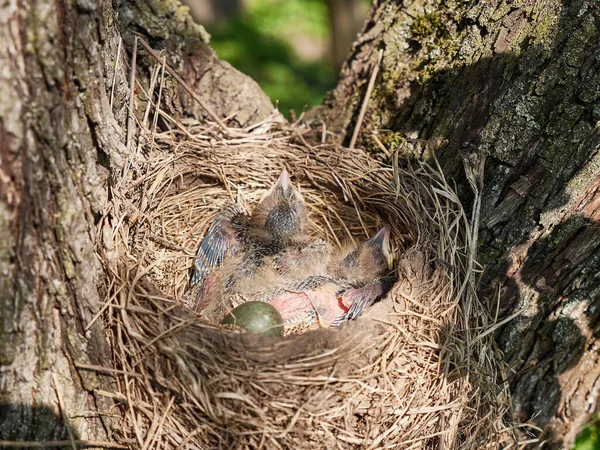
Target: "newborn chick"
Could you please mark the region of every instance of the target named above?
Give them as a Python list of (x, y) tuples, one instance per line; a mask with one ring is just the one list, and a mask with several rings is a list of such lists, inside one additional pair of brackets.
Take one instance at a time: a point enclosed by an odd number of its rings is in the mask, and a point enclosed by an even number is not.
[(288, 171), (283, 169), (277, 181), (264, 196), (253, 212), (250, 221), (248, 231), (248, 244), (244, 253), (239, 259), (232, 263), (227, 270), (228, 274), (224, 279), (224, 288), (234, 290), (236, 285), (256, 277), (257, 271), (262, 270), (277, 270), (275, 266), (281, 259), (278, 255), (287, 252), (288, 247), (300, 246), (305, 244), (308, 240), (305, 232), (306, 226), (306, 209), (303, 198), (291, 183)]
[(222, 266), (226, 258), (235, 255), (241, 250), (247, 239), (249, 220), (248, 216), (244, 213), (238, 205), (230, 205), (223, 210), (218, 214), (209, 228), (197, 252), (190, 280), (190, 287), (203, 282), (213, 268)]
[(268, 301), (279, 310), (282, 315), (287, 333), (299, 333), (319, 327), (335, 327), (345, 321), (355, 319), (367, 308), (383, 297), (393, 285), (393, 277), (389, 275), (393, 264), (393, 258), (389, 248), (389, 229), (385, 227), (371, 238), (349, 251), (345, 251), (333, 256), (329, 268), (329, 276), (308, 277), (292, 286), (287, 286), (283, 292), (278, 292)]
[(343, 250), (336, 255), (332, 256), (329, 268), (330, 273), (335, 277), (339, 277), (347, 279), (356, 284), (365, 283), (383, 276), (392, 270), (393, 266), (393, 256), (390, 250), (390, 233), (388, 227), (384, 227), (367, 241), (361, 243), (356, 247), (349, 251)]
[(309, 277), (296, 283), (271, 293), (268, 302), (281, 313), (284, 323), (285, 334), (300, 334), (313, 329), (332, 327), (342, 317), (349, 311), (351, 305), (345, 304), (340, 298), (338, 293), (345, 288), (330, 277)]
[(194, 311), (198, 311), (206, 306), (209, 297), (208, 292), (213, 291), (216, 281), (213, 270), (222, 266), (228, 258), (239, 254), (247, 241), (249, 218), (238, 205), (230, 205), (219, 212), (207, 231), (198, 249), (189, 281), (189, 288), (182, 298), (182, 303), (188, 308)]
[(238, 205), (230, 205), (218, 214), (209, 228), (198, 250), (190, 282), (192, 286), (203, 280), (213, 268), (222, 266), (227, 257), (238, 254), (243, 246), (249, 245), (255, 251), (275, 246), (282, 246), (296, 237), (301, 235), (305, 226), (306, 213), (303, 199), (291, 184), (288, 171), (284, 168), (277, 181), (264, 196), (250, 218), (244, 213)]
[(241, 301), (254, 300), (266, 301), (276, 308), (281, 314), (284, 322), (285, 334), (299, 334), (313, 329), (335, 327), (345, 321), (356, 318), (363, 310), (383, 297), (392, 285), (391, 280), (387, 279), (374, 282), (358, 288), (354, 287), (346, 280), (323, 276), (311, 276), (288, 284), (281, 288), (267, 289)]
[(294, 283), (300, 283), (305, 279), (325, 276), (330, 247), (323, 241), (307, 242), (306, 247), (292, 247), (272, 256), (267, 256), (257, 251), (249, 251), (226, 262), (223, 268), (212, 273), (208, 276), (204, 293), (204, 298), (201, 305), (204, 309), (203, 314), (208, 320), (217, 321), (230, 309), (246, 301), (253, 299), (264, 301), (269, 301), (282, 286), (291, 286), (295, 289)]
[(232, 205), (221, 212), (210, 226), (199, 248), (190, 282), (193, 291), (183, 300), (185, 305), (197, 311), (206, 307), (209, 303), (215, 303), (217, 313), (226, 305), (225, 298), (237, 293), (250, 280), (255, 278), (257, 272), (262, 268), (275, 270), (275, 255), (294, 243), (299, 243), (306, 239), (304, 232), (306, 225), (306, 210), (302, 196), (292, 185), (287, 170), (283, 169), (277, 181), (265, 194), (250, 217), (244, 214), (237, 205)]
[(303, 197), (292, 185), (289, 174), (286, 169), (283, 169), (277, 181), (264, 195), (252, 214), (251, 221), (251, 238), (258, 243), (268, 243), (280, 250), (305, 235), (306, 221), (306, 208)]
[(277, 254), (273, 259), (273, 266), (276, 272), (289, 278), (302, 278), (313, 275), (326, 275), (331, 251), (330, 246), (324, 241), (320, 240), (310, 241), (307, 239), (303, 242), (298, 242), (297, 245), (289, 247)]

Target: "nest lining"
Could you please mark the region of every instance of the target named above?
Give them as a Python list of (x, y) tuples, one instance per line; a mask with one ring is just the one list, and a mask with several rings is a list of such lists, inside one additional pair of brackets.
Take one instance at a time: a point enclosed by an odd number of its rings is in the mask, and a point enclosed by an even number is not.
[[(142, 447), (187, 448), (496, 448), (510, 441), (510, 432), (501, 420), (509, 403), (506, 388), (495, 383), (502, 377), (498, 354), (487, 331), (494, 324), (467, 288), (472, 272), (469, 225), (461, 205), (439, 169), (416, 163), (402, 167), (398, 160), (386, 166), (360, 151), (329, 145), (308, 145), (297, 128), (273, 124), (271, 129), (240, 133), (233, 139), (204, 134), (199, 124), (187, 123), (151, 137), (115, 191), (112, 214), (117, 258), (107, 263), (112, 275), (108, 317), (116, 367), (125, 374), (117, 379), (118, 392), (114, 396), (122, 401), (121, 439)], [(324, 236), (334, 245), (365, 238), (385, 224), (392, 228), (399, 280), (387, 296), (358, 319), (335, 330), (324, 329), (282, 339), (226, 332), (197, 318), (180, 306), (196, 249), (216, 213), (232, 201), (253, 206), (286, 166), (309, 206), (310, 227), (315, 235)]]

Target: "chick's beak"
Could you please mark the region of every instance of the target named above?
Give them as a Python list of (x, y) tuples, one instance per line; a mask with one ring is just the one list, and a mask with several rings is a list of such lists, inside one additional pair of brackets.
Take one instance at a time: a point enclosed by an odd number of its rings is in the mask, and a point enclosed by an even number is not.
[(288, 190), (292, 187), (291, 183), (290, 176), (287, 170), (284, 168), (281, 173), (276, 183), (275, 182), (275, 187), (281, 187), (283, 191), (287, 191)]
[(276, 189), (281, 188), (282, 191), (285, 192), (292, 189), (293, 187), (291, 183), (290, 175), (289, 175), (288, 171), (284, 168), (279, 176), (277, 180), (262, 196), (260, 202), (261, 202), (266, 198), (272, 194)]
[(382, 252), (386, 260), (388, 267), (391, 271), (393, 268), (394, 257), (391, 251), (390, 246), (390, 232), (389, 227), (385, 226), (376, 234), (369, 241), (374, 244), (380, 246)]

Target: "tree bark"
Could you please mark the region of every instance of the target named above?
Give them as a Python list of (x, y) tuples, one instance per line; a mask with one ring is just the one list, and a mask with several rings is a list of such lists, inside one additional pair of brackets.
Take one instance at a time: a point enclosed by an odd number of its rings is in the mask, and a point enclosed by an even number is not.
[[(382, 0), (375, 3), (336, 89), (319, 113), (346, 143), (351, 138), (378, 50), (383, 49), (382, 63), (359, 135), (358, 144), (385, 159), (373, 135), (392, 151), (429, 158), (434, 151), (468, 203), (470, 190), (461, 172), (461, 156), (486, 153), (488, 162), (481, 221), (480, 257), (485, 267), (481, 294), (494, 312), (498, 289), (502, 312), (523, 311), (499, 332), (498, 339), (511, 366), (515, 420), (529, 420), (541, 427), (553, 446), (568, 445), (591, 414), (597, 411), (600, 368), (598, 353), (600, 278), (599, 224), (600, 214), (598, 129), (600, 89), (599, 6), (591, 0), (563, 4), (559, 1), (444, 3), (420, 0), (404, 5)], [(142, 35), (156, 51), (167, 50), (157, 58), (138, 45), (133, 111), (143, 111), (148, 101), (143, 95), (163, 56), (221, 119), (232, 115), (240, 127), (263, 119), (273, 108), (258, 86), (218, 59), (206, 43), (206, 36), (175, 0), (108, 2), (35, 0), (0, 5), (0, 254), (2, 315), (0, 333), (0, 437), (15, 440), (80, 439), (110, 439), (110, 402), (99, 393), (109, 380), (83, 368), (90, 365), (110, 365), (103, 323), (95, 319), (107, 290), (104, 281), (114, 256), (105, 210), (111, 185), (127, 166), (135, 130), (128, 103), (135, 36)], [(179, 84), (167, 84), (164, 108), (170, 113), (214, 120)]]
[[(131, 1), (118, 3), (81, 0), (74, 2), (39, 0), (3, 3), (0, 7), (0, 190), (0, 378), (0, 440), (33, 441), (80, 439), (110, 439), (110, 401), (98, 392), (107, 386), (111, 379), (84, 368), (88, 366), (112, 366), (102, 320), (96, 320), (106, 293), (105, 270), (111, 270), (112, 239), (104, 212), (109, 198), (110, 184), (120, 175), (132, 150), (133, 120), (128, 122), (129, 66), (135, 31), (177, 60), (168, 60), (197, 91), (201, 101), (212, 106), (221, 118), (242, 107), (233, 120), (242, 126), (266, 117), (274, 107), (254, 82), (217, 59), (206, 42), (206, 32), (191, 21), (187, 11), (176, 1)], [(163, 109), (203, 117), (206, 112), (180, 87), (166, 86), (169, 102)], [(160, 64), (140, 48), (137, 64), (135, 110), (143, 109), (147, 101), (142, 91), (149, 83), (151, 65)]]
[(598, 120), (600, 116), (599, 6), (594, 1), (476, 2), (465, 5), (416, 0), (405, 7), (390, 1), (376, 1), (336, 89), (329, 95), (321, 115), (346, 143), (351, 139), (379, 48), (383, 50), (383, 59), (359, 135), (358, 145), (383, 156), (375, 137), (392, 151), (429, 158), (434, 151), (445, 170), (456, 182), (466, 205), (471, 192), (462, 171), (461, 157), (484, 153), (487, 157), (480, 235), (480, 259), (484, 267), (480, 294), (494, 312), (499, 298), (502, 313), (522, 312), (496, 335), (512, 369), (508, 375), (513, 391), (515, 420), (530, 421), (545, 430), (541, 439), (549, 439), (553, 447), (569, 446), (591, 415), (599, 410), (600, 360), (598, 350), (600, 331), (600, 164)]

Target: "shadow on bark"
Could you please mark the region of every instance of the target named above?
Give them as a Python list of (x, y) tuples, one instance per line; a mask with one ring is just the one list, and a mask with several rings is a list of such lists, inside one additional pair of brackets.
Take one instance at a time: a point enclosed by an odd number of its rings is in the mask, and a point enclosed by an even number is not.
[[(424, 84), (412, 83), (409, 94), (395, 109), (399, 112), (383, 126), (402, 136), (417, 136), (424, 142), (444, 141), (436, 152), (445, 172), (457, 182), (459, 193), (465, 205), (471, 204), (472, 194), (464, 178), (462, 156), (482, 152), (488, 154), (480, 232), (480, 258), (485, 268), (480, 295), (495, 312), (500, 289), (500, 319), (524, 306), (524, 313), (498, 331), (497, 340), (511, 367), (508, 375), (515, 401), (515, 420), (532, 422), (544, 430), (541, 438), (552, 442), (553, 449), (561, 446), (568, 426), (561, 422), (565, 415), (578, 419), (594, 411), (585, 405), (565, 405), (579, 386), (573, 376), (564, 374), (578, 365), (593, 339), (598, 337), (600, 308), (593, 300), (600, 294), (600, 283), (596, 275), (600, 262), (600, 228), (593, 198), (598, 195), (598, 183), (593, 174), (586, 177), (586, 170), (600, 142), (600, 134), (596, 131), (598, 91), (592, 94), (588, 85), (573, 81), (593, 79), (600, 66), (598, 42), (581, 40), (582, 58), (573, 63), (572, 38), (581, 20), (577, 5), (565, 5), (554, 41), (536, 45), (526, 38), (519, 54), (501, 53), (452, 70), (437, 72)], [(390, 91), (378, 95), (398, 96), (394, 86)], [(571, 75), (575, 63), (577, 78)], [(419, 151), (418, 139), (413, 147)]]
[[(570, 401), (568, 390), (576, 388), (568, 383), (568, 379), (561, 381), (560, 376), (578, 365), (587, 350), (594, 351), (589, 345), (594, 328), (598, 334), (600, 310), (588, 293), (593, 290), (594, 275), (587, 268), (599, 266), (598, 247), (598, 222), (589, 220), (580, 215), (573, 215), (554, 229), (551, 233), (538, 239), (529, 247), (520, 272), (520, 286), (511, 278), (507, 277), (504, 286), (505, 291), (502, 297), (508, 306), (518, 307), (520, 303), (534, 302), (533, 312), (517, 318), (498, 335), (499, 344), (511, 357), (508, 361), (516, 372), (510, 387), (516, 398), (520, 400), (515, 409), (518, 418), (535, 417), (534, 422), (542, 427), (564, 413), (559, 410), (562, 404)], [(543, 437), (552, 441), (558, 446), (563, 445), (561, 432), (547, 427)], [(583, 379), (585, 370), (582, 366), (580, 373)], [(587, 405), (576, 405), (583, 409)]]
[[(33, 442), (41, 444), (48, 443), (48, 447), (59, 449), (72, 449), (71, 438), (78, 441), (78, 432), (69, 424), (65, 424), (61, 414), (50, 406), (44, 405), (33, 407), (28, 405), (0, 403), (0, 441), (19, 442)], [(25, 448), (11, 445), (6, 448), (16, 449)], [(64, 442), (64, 445), (49, 445), (60, 441)]]

